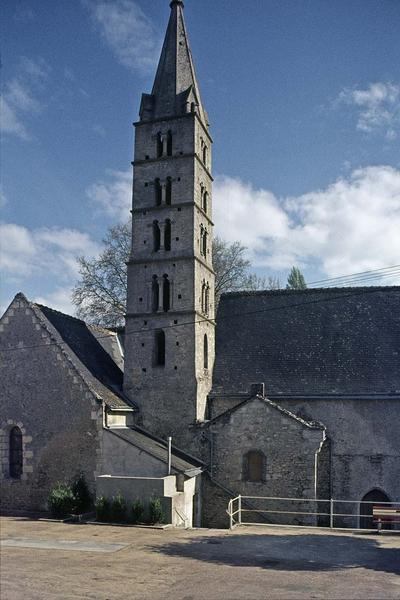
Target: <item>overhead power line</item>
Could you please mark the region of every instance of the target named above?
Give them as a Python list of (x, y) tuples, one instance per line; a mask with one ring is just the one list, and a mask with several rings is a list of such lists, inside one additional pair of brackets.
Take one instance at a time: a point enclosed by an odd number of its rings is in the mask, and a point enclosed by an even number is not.
[[(217, 321), (236, 319), (246, 316), (253, 316), (264, 313), (273, 312), (281, 310), (286, 310), (319, 304), (352, 297), (365, 295), (380, 292), (381, 288), (371, 288), (369, 289), (355, 289), (343, 294), (339, 293), (332, 297), (327, 297), (315, 299), (309, 299), (308, 301), (276, 306), (272, 306), (252, 311), (247, 311), (219, 317)], [(145, 326), (140, 329), (125, 332), (125, 337), (132, 335), (143, 335), (152, 331), (157, 331), (161, 329), (166, 330), (191, 325), (209, 322), (216, 324), (216, 318), (212, 319), (205, 317), (200, 319), (196, 320), (156, 327), (149, 327)], [(42, 347), (49, 347), (54, 345), (59, 346), (65, 344), (69, 345), (69, 342), (63, 340), (61, 341), (56, 341), (45, 344), (38, 344), (27, 346), (16, 346), (2, 349), (2, 351), (12, 351), (32, 349)], [(94, 336), (96, 340), (106, 339), (110, 339), (110, 334), (103, 336)], [(155, 316), (150, 313), (148, 317)], [(279, 293), (279, 289), (275, 292)]]

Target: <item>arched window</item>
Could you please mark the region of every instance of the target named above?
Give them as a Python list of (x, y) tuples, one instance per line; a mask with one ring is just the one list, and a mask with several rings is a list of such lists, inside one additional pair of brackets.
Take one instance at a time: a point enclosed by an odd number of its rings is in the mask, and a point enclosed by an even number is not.
[(203, 225), (201, 225), (200, 228), (200, 253), (203, 254), (204, 240), (204, 235), (205, 231)]
[(209, 312), (209, 285), (208, 283), (205, 287), (205, 302), (204, 311), (207, 316)]
[(204, 211), (207, 212), (208, 200), (208, 192), (204, 190), (203, 194), (202, 205)]
[(156, 252), (160, 250), (161, 238), (161, 233), (158, 221), (155, 220), (153, 223), (153, 246), (154, 252)]
[(168, 218), (165, 223), (164, 236), (164, 248), (167, 252), (171, 250), (171, 222)]
[(161, 184), (159, 179), (157, 178), (154, 183), (155, 189), (155, 202), (156, 206), (160, 206), (162, 202), (162, 189)]
[(204, 369), (208, 369), (208, 338), (206, 333), (204, 336), (204, 348), (203, 346), (204, 354)]
[(251, 450), (244, 455), (243, 468), (243, 480), (251, 482), (263, 482), (265, 479), (265, 457), (264, 453), (258, 450)]
[(166, 186), (166, 203), (167, 205), (171, 205), (172, 195), (172, 181), (171, 177), (167, 177)]
[(203, 163), (206, 167), (207, 165), (207, 146), (205, 145), (204, 144), (202, 154)]
[(152, 312), (155, 313), (158, 311), (159, 305), (159, 286), (158, 279), (156, 275), (153, 276), (152, 285)]
[(202, 253), (206, 258), (207, 252), (207, 240), (208, 234), (206, 229), (203, 229), (202, 244)]
[(172, 135), (171, 131), (168, 131), (167, 136), (167, 156), (172, 156)]
[(155, 332), (155, 366), (165, 366), (165, 334), (163, 330), (159, 330)]
[(19, 479), (21, 477), (23, 470), (23, 462), (22, 439), (22, 433), (19, 427), (15, 426), (10, 430), (9, 439), (9, 474), (11, 478)]
[(160, 131), (157, 135), (156, 147), (156, 151), (157, 157), (158, 158), (162, 157), (163, 153), (163, 138), (161, 133)]
[(202, 285), (201, 300), (201, 309), (204, 314), (205, 311), (205, 301), (206, 289), (206, 285), (204, 281)]
[(163, 308), (164, 312), (168, 312), (170, 308), (170, 283), (168, 277), (169, 276), (165, 274), (163, 277)]

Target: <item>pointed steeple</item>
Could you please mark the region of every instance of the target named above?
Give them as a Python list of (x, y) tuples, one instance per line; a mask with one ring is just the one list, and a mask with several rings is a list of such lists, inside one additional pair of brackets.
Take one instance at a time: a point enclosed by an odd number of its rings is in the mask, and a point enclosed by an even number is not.
[(183, 11), (184, 4), (182, 0), (172, 0), (170, 4), (171, 12), (169, 21), (151, 95), (143, 94), (140, 112), (141, 120), (148, 120), (180, 116), (187, 113), (196, 112), (207, 127), (208, 123), (207, 116), (202, 104), (184, 20)]

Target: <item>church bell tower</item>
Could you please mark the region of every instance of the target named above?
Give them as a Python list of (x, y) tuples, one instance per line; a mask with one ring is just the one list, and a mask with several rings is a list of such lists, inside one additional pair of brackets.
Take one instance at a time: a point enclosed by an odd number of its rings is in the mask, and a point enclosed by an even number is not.
[(124, 391), (140, 408), (139, 422), (152, 433), (165, 437), (172, 434), (176, 443), (185, 443), (191, 425), (204, 419), (207, 395), (211, 388), (214, 353), (214, 275), (212, 264), (212, 207), (211, 140), (207, 115), (202, 104), (184, 21), (182, 0), (174, 0), (170, 3), (171, 13), (152, 92), (142, 96), (139, 121), (135, 125), (135, 140), (132, 221), (133, 225), (131, 257), (128, 263), (128, 289), (126, 323)]

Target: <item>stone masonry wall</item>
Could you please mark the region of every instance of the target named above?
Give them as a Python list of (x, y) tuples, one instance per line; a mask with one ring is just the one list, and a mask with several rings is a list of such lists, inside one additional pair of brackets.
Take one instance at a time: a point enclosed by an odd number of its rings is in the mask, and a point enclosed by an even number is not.
[[(25, 300), (16, 299), (3, 317), (0, 324), (1, 348), (18, 347), (15, 351), (2, 352), (0, 376), (0, 384), (2, 396), (0, 415), (0, 431), (2, 508), (10, 510), (44, 510), (49, 489), (58, 481), (67, 481), (82, 470), (90, 487), (94, 490), (97, 459), (100, 452), (100, 435), (102, 424), (102, 408), (82, 381), (60, 347), (50, 343), (51, 339)], [(9, 433), (12, 425), (17, 425), (23, 433), (23, 473), (21, 479), (12, 479), (9, 475)]]

